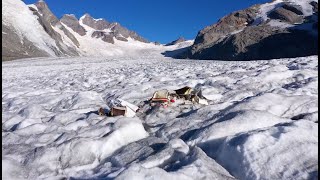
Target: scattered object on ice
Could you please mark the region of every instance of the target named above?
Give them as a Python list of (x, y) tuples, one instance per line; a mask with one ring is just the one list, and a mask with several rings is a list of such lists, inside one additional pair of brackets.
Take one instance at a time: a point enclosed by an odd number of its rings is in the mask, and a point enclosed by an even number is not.
[(106, 116), (105, 110), (101, 107), (100, 107), (98, 111), (99, 115), (102, 116)]
[(187, 86), (184, 87), (180, 89), (175, 90), (176, 93), (179, 97), (184, 98), (187, 100), (190, 100), (191, 96), (192, 88)]
[(171, 102), (170, 98), (171, 99), (169, 95), (170, 95), (168, 90), (164, 89), (165, 90), (160, 90), (155, 92), (150, 100), (149, 99), (150, 105), (151, 107), (160, 106), (164, 107), (164, 108), (168, 107), (169, 103), (171, 103)]
[(206, 99), (198, 98), (200, 97), (196, 96), (191, 100), (198, 103), (199, 104), (209, 105)]
[(168, 102), (169, 100), (169, 91), (167, 90), (160, 90), (158, 91), (157, 91), (154, 93), (152, 99), (151, 97), (151, 102), (160, 102), (158, 101), (163, 102)]
[[(144, 104), (139, 106), (141, 107), (140, 108), (148, 104), (149, 108), (150, 109), (157, 106), (160, 107), (166, 108), (171, 104), (176, 102), (176, 99), (180, 99), (184, 100), (184, 104), (196, 104), (194, 103), (208, 105), (206, 98), (202, 95), (201, 90), (194, 90), (190, 87), (187, 87), (187, 86), (180, 89), (170, 92), (166, 89), (155, 91), (152, 97), (152, 98), (145, 102), (143, 102)], [(126, 101), (119, 98), (115, 98), (108, 101), (107, 100), (108, 106), (112, 108), (111, 109), (109, 113), (106, 113), (110, 116), (120, 116), (122, 115), (128, 117), (134, 117), (138, 111), (139, 107)], [(106, 116), (104, 109), (100, 108), (98, 112), (102, 116)]]
[(180, 89), (175, 90), (176, 94), (177, 94), (178, 98), (183, 98), (192, 102), (192, 103), (196, 103), (201, 104), (208, 105), (208, 103), (206, 99), (202, 94), (202, 91), (200, 90), (195, 90), (190, 87), (186, 86)]
[(146, 115), (150, 113), (154, 108), (160, 107), (167, 108), (172, 105), (176, 107), (176, 106), (191, 105), (198, 104), (209, 105), (209, 104), (206, 98), (202, 95), (202, 91), (199, 89), (193, 89), (187, 86), (177, 90), (168, 90), (166, 89), (155, 91), (152, 97), (148, 100), (144, 101), (139, 104), (139, 114), (142, 113)]
[(185, 87), (172, 91), (174, 92), (169, 92), (169, 90), (163, 89), (165, 90), (160, 90), (155, 92), (149, 102), (151, 107), (157, 106), (161, 106), (165, 108), (169, 106), (171, 104), (176, 102), (176, 99), (180, 99), (184, 100), (184, 104), (200, 104), (209, 105), (206, 98), (202, 95), (202, 91), (200, 90), (195, 90), (190, 87), (186, 86)]
[(118, 116), (122, 115), (125, 116), (126, 114), (126, 107), (112, 107), (110, 113), (111, 116)]
[[(108, 102), (108, 104), (111, 108), (110, 112), (107, 114), (110, 116), (120, 116), (122, 115), (126, 117), (134, 117), (139, 108), (139, 107), (128, 102), (124, 100), (117, 98), (118, 99), (113, 99)], [(102, 108), (100, 108), (99, 111), (99, 115), (105, 116), (106, 114)]]
[(132, 110), (132, 111), (136, 112), (139, 108), (139, 107), (128, 102), (121, 99), (118, 99), (121, 103), (122, 106), (125, 106)]
[[(190, 87), (187, 86), (183, 87), (183, 88), (175, 90), (171, 93), (169, 93), (169, 91), (165, 89), (165, 90), (156, 91), (150, 101), (151, 101), (151, 105), (156, 105), (155, 102), (158, 103), (159, 103), (165, 107), (167, 107), (170, 103), (174, 103), (175, 101), (175, 99), (183, 99), (185, 100), (185, 104), (192, 104), (194, 103), (208, 105), (208, 103), (206, 99), (202, 94), (201, 90), (195, 90)], [(186, 102), (188, 101), (191, 101), (191, 103)]]

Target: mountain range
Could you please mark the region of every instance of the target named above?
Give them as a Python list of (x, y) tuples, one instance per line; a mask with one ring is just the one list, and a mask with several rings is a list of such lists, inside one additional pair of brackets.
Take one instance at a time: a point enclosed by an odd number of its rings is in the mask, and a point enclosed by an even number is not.
[(3, 10), (2, 14), (3, 18), (2, 25), (2, 60), (7, 60), (32, 57), (55, 56), (69, 56), (116, 55), (124, 53), (126, 46), (139, 48), (143, 44), (150, 44), (148, 40), (140, 36), (135, 32), (127, 29), (116, 22), (109, 22), (104, 19), (95, 19), (87, 13), (78, 20), (75, 15), (69, 14), (63, 15), (60, 20), (54, 15), (45, 2), (41, 0), (34, 4), (28, 5), (19, 0), (3, 0)]
[[(289, 0), (275, 0), (268, 3), (255, 5), (243, 10), (236, 11), (222, 18), (216, 23), (206, 27), (198, 32), (193, 44), (189, 48), (177, 49), (175, 53), (163, 53), (176, 58), (202, 59), (225, 60), (251, 60), (306, 56), (318, 54), (318, 4), (317, 0), (307, 0), (303, 1)], [(56, 56), (60, 57), (69, 56), (110, 56), (134, 53), (136, 50), (146, 48), (162, 45), (158, 43), (152, 43), (147, 40), (136, 33), (122, 26), (117, 22), (109, 22), (102, 18), (96, 19), (87, 13), (78, 19), (74, 14), (64, 14), (60, 20), (53, 14), (46, 3), (42, 0), (34, 4), (26, 5), (22, 0), (3, 0), (2, 23), (2, 60), (8, 60), (33, 57), (37, 57)], [(175, 45), (185, 41), (183, 37), (164, 45), (167, 46)]]

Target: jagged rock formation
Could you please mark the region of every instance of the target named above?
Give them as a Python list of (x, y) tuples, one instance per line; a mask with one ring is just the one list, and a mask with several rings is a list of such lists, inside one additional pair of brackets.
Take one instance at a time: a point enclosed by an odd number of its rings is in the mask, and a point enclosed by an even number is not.
[(75, 56), (79, 55), (75, 48), (74, 47), (66, 46), (63, 41), (61, 35), (52, 27), (56, 27), (59, 29), (73, 42), (75, 46), (79, 47), (79, 43), (73, 34), (72, 34), (61, 24), (59, 20), (51, 11), (47, 5), (44, 1), (39, 1), (34, 5), (38, 8), (36, 9), (32, 9), (34, 8), (30, 7), (30, 10), (34, 12), (32, 13), (40, 18), (38, 18), (40, 24), (41, 24), (46, 32), (55, 40), (56, 44), (59, 49), (55, 51), (56, 55), (66, 55)]
[(74, 31), (80, 35), (83, 36), (86, 34), (86, 30), (81, 26), (78, 20), (75, 16), (76, 15), (63, 15), (63, 17), (59, 20), (63, 23), (69, 27)]
[(91, 36), (94, 38), (101, 38), (103, 41), (114, 44), (114, 41), (113, 37), (115, 36), (106, 33), (102, 31), (94, 31)]
[[(110, 32), (106, 33), (105, 32), (104, 38), (107, 34), (110, 39), (111, 36), (118, 40), (123, 41), (128, 41), (128, 39), (129, 37), (135, 40), (142, 42), (148, 43), (149, 41), (143, 38), (136, 33), (136, 32), (128, 30), (127, 28), (123, 27), (118, 23), (116, 22), (110, 23), (104, 19), (94, 19), (90, 14), (86, 13), (85, 15), (80, 18), (83, 24), (84, 24), (98, 31), (102, 31), (107, 29)], [(111, 41), (107, 41), (105, 42), (114, 43)]]

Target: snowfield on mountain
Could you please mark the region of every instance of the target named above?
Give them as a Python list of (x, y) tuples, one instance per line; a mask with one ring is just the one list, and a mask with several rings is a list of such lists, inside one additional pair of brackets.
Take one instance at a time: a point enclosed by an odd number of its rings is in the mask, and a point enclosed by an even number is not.
[[(3, 62), (2, 67), (2, 167), (3, 179), (149, 179), (318, 179), (318, 56), (284, 59), (253, 61), (231, 61), (181, 60), (162, 57), (158, 50), (146, 51), (137, 53), (137, 56), (107, 57), (34, 58)], [(209, 105), (193, 104), (178, 105), (174, 103), (166, 108), (160, 107), (131, 118), (120, 116), (112, 117), (100, 116), (96, 113), (100, 107), (109, 109), (106, 100), (114, 98), (120, 98), (136, 105), (152, 97), (154, 91), (163, 89), (174, 90), (186, 86), (202, 89), (204, 96), (208, 99)]]

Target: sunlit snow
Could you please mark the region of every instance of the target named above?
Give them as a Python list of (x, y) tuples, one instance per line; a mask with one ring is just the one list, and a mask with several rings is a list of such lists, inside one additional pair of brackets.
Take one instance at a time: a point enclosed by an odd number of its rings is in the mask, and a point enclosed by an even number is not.
[[(318, 87), (318, 56), (262, 61), (240, 62), (165, 59), (157, 50), (149, 50), (138, 56), (111, 58), (88, 58), (84, 57), (66, 58), (39, 58), (2, 62), (2, 170), (4, 179), (27, 179), (50, 178), (56, 179), (67, 177), (91, 179), (96, 178), (145, 179), (234, 179), (312, 179), (318, 176)], [(107, 99), (120, 98), (136, 105), (152, 97), (154, 91), (162, 89), (174, 90), (185, 86), (202, 89), (204, 94), (209, 100), (209, 105), (173, 104), (167, 108), (157, 108), (130, 118), (121, 116), (113, 117), (104, 117), (96, 114), (99, 107), (110, 109), (107, 105)]]

